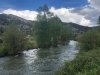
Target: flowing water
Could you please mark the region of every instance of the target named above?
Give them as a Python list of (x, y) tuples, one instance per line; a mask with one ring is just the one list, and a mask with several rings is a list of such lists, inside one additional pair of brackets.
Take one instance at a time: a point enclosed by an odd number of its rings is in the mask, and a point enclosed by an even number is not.
[(61, 66), (63, 65), (65, 60), (68, 61), (73, 60), (78, 52), (79, 51), (76, 46), (77, 42), (75, 41), (73, 41), (71, 40), (68, 45), (64, 46), (60, 46), (56, 48), (44, 49), (34, 49), (26, 51), (23, 52), (24, 55), (23, 56), (19, 56), (9, 57), (0, 58), (0, 75), (54, 75), (55, 71)]

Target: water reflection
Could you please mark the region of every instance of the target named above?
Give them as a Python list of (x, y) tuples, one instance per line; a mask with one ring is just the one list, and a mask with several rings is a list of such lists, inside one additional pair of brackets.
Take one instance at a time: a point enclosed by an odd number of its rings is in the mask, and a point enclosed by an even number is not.
[(53, 75), (56, 70), (62, 65), (64, 64), (62, 63), (66, 60), (69, 60), (67, 61), (74, 59), (75, 55), (79, 52), (78, 51), (76, 47), (77, 42), (73, 41), (70, 41), (68, 45), (66, 46), (60, 46), (56, 48), (44, 49), (34, 49), (27, 51), (22, 52), (24, 53), (24, 56), (12, 57), (0, 58), (0, 75)]

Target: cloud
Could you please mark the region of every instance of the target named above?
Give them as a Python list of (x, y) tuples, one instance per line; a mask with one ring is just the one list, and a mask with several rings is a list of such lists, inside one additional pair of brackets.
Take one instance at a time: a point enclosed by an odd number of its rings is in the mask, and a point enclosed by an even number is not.
[(89, 4), (83, 7), (79, 8), (68, 8), (70, 9), (64, 8), (56, 9), (53, 7), (52, 6), (51, 11), (55, 13), (57, 15), (63, 20), (61, 21), (68, 22), (73, 22), (81, 25), (88, 26), (97, 26), (97, 20), (100, 15), (100, 0), (88, 0), (88, 2)]
[(8, 14), (12, 14), (23, 18), (29, 20), (36, 20), (37, 14), (39, 14), (35, 11), (25, 10), (20, 11), (12, 9), (9, 9), (5, 10), (1, 13)]
[(81, 15), (77, 13), (73, 12), (71, 12), (75, 9), (73, 8), (68, 9), (64, 8), (56, 9), (53, 7), (49, 10), (52, 12), (56, 15), (64, 22), (71, 22), (75, 23), (86, 26), (91, 25), (91, 21), (88, 19), (86, 19), (84, 15)]
[(90, 2), (90, 7), (91, 7), (100, 11), (100, 0), (88, 0), (89, 4)]
[[(56, 9), (55, 7), (51, 7), (50, 10), (52, 12), (56, 15), (64, 22), (71, 22), (79, 24), (85, 26), (96, 26), (98, 17), (99, 17), (100, 13), (100, 8), (99, 10), (100, 4), (100, 0), (87, 0), (89, 4), (83, 7), (77, 8), (60, 8)], [(38, 13), (36, 11), (24, 10), (21, 11), (12, 9), (7, 9), (2, 12), (3, 13), (8, 14), (12, 14), (23, 18), (29, 20), (36, 20), (36, 17)]]
[(90, 26), (96, 26), (97, 24), (97, 20), (100, 15), (100, 8), (99, 10), (100, 6), (100, 0), (88, 0), (88, 2), (89, 4), (79, 9), (75, 9), (71, 12), (77, 13), (81, 15), (84, 15), (86, 19), (90, 20), (92, 25)]
[[(56, 15), (64, 22), (71, 22), (75, 23), (86, 26), (91, 25), (91, 23), (89, 19), (86, 19), (84, 15), (81, 15), (77, 13), (73, 12), (71, 12), (75, 9), (73, 8), (68, 9), (66, 8), (62, 8), (56, 9), (53, 7), (51, 7), (50, 10), (52, 12)], [(8, 10), (4, 10), (3, 13), (8, 14), (12, 14), (23, 18), (29, 20), (36, 20), (36, 17), (38, 13), (35, 11), (26, 10), (20, 11), (12, 9), (6, 9)]]

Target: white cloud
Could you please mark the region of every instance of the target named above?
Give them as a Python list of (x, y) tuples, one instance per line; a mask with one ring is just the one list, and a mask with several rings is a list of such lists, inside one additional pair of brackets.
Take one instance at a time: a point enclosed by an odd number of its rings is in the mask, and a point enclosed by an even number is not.
[(73, 12), (71, 12), (75, 9), (73, 8), (68, 9), (64, 8), (56, 9), (53, 7), (49, 10), (58, 16), (59, 18), (60, 16), (60, 19), (64, 22), (71, 22), (75, 23), (86, 26), (91, 25), (91, 21), (88, 19), (86, 19), (84, 15), (81, 15), (77, 13)]
[(90, 3), (91, 0), (86, 0)]
[(82, 8), (78, 9), (74, 9), (73, 12), (76, 13), (81, 14), (79, 15), (84, 15), (86, 19), (90, 20), (92, 25), (90, 26), (96, 26), (97, 24), (97, 20), (100, 15), (100, 0), (88, 0), (88, 2), (89, 4)]
[(36, 20), (36, 17), (38, 13), (35, 11), (26, 10), (20, 11), (12, 9), (6, 9), (8, 10), (4, 10), (3, 13), (6, 14), (12, 14), (23, 18), (29, 20)]
[(90, 7), (94, 8), (100, 11), (100, 0), (88, 0), (89, 4), (90, 2)]

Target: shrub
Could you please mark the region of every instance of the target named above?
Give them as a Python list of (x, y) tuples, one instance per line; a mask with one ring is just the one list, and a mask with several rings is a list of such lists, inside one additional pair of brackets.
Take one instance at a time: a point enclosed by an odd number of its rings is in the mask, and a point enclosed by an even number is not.
[(26, 49), (29, 49), (38, 48), (36, 41), (34, 38), (29, 36), (28, 38), (27, 36), (27, 40), (28, 40), (26, 44)]
[(100, 33), (98, 31), (94, 30), (91, 30), (83, 34), (79, 40), (80, 44), (80, 48), (83, 50), (90, 50), (95, 49), (99, 47), (100, 47)]
[(8, 27), (7, 26), (6, 30), (3, 35), (3, 43), (4, 49), (6, 53), (6, 54), (10, 55), (14, 55), (19, 53), (25, 49), (26, 39), (26, 38), (23, 32), (17, 27), (13, 25), (12, 25)]
[(78, 55), (76, 59), (70, 62), (65, 62), (65, 64), (60, 70), (56, 72), (56, 75), (98, 75), (100, 72), (100, 48), (99, 50), (95, 50), (83, 53)]

